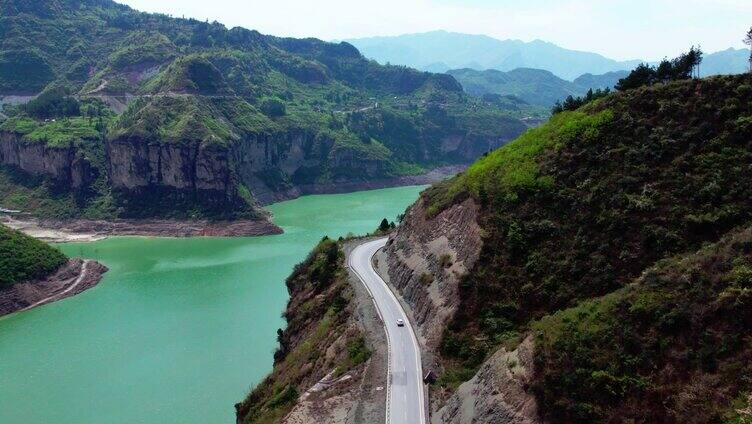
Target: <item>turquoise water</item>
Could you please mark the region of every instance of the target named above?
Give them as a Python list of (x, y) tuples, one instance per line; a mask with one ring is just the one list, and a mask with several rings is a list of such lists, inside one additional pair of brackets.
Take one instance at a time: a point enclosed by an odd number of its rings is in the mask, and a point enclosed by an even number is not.
[(271, 369), (277, 329), (284, 326), (281, 315), (288, 297), (283, 282), (295, 264), (301, 261), (313, 245), (326, 234), (334, 238), (351, 232), (360, 234), (374, 230), (383, 217), (393, 219), (418, 197), (421, 187), (408, 187), (335, 195), (310, 196), (270, 206), (275, 222), (284, 229), (286, 234), (251, 238), (114, 238), (92, 243), (60, 245), (67, 254), (97, 259), (111, 268), (98, 286), (75, 297), (0, 319), (0, 423), (234, 423), (234, 403), (240, 401), (252, 386), (261, 380)]

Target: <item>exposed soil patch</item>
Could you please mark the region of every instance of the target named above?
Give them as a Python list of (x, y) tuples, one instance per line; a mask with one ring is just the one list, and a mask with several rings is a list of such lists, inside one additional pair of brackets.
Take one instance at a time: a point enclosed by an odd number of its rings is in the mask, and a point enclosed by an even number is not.
[(101, 281), (102, 276), (109, 268), (95, 261), (85, 261), (81, 259), (72, 259), (52, 275), (42, 280), (20, 283), (11, 286), (5, 289), (0, 290), (0, 316), (39, 306), (75, 295), (93, 287)]

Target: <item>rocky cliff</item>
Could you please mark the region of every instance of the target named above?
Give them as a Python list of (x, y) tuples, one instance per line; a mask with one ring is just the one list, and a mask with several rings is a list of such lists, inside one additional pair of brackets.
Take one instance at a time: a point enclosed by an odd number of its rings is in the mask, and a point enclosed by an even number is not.
[[(440, 167), (464, 165), (527, 130), (522, 111), (468, 97), (453, 77), (394, 66), (384, 66), (365, 58), (350, 44), (265, 36), (255, 31), (138, 12), (108, 0), (81, 3), (74, 11), (58, 0), (32, 5), (20, 0), (7, 1), (7, 37), (0, 37), (0, 58), (13, 59), (15, 72), (0, 72), (0, 98), (4, 93), (41, 93), (27, 105), (5, 109), (2, 130), (58, 147), (69, 146), (68, 152), (25, 152), (18, 146), (5, 162), (30, 174), (64, 181), (61, 187), (92, 186), (86, 194), (47, 193), (43, 184), (19, 184), (18, 178), (6, 184), (0, 169), (0, 184), (6, 192), (18, 192), (45, 207), (43, 214), (96, 217), (241, 217), (259, 215), (257, 205), (311, 193), (332, 192), (412, 182), (412, 178)], [(20, 48), (31, 38), (46, 56)], [(0, 205), (20, 197), (0, 195)], [(43, 154), (49, 159), (35, 164), (36, 158)], [(100, 144), (80, 143), (95, 137)], [(92, 172), (79, 159), (88, 159)], [(47, 149), (40, 142), (35, 149)]]
[(73, 146), (55, 147), (50, 146), (45, 142), (35, 142), (24, 140), (20, 134), (3, 131), (0, 131), (0, 164), (19, 169), (34, 176), (48, 177), (56, 183), (63, 187), (73, 189), (81, 189), (86, 187), (96, 179), (98, 173), (83, 153)]
[[(146, 197), (160, 206), (165, 203), (154, 197), (158, 196), (180, 202), (200, 204), (207, 208), (220, 210), (224, 208), (242, 208), (243, 200), (240, 196), (227, 149), (218, 145), (152, 142), (140, 139), (125, 138), (110, 140), (106, 143), (107, 161), (111, 186), (120, 196), (132, 202), (144, 203), (140, 199)], [(155, 205), (143, 205), (151, 210)]]
[[(426, 213), (429, 200), (424, 194), (407, 212), (400, 227), (391, 235), (384, 253), (387, 261), (389, 281), (407, 303), (418, 326), (419, 339), (423, 350), (424, 369), (430, 369), (440, 375), (451, 371), (446, 369), (441, 354), (444, 332), (456, 315), (460, 302), (459, 286), (477, 261), (482, 249), (484, 232), (478, 223), (480, 207), (473, 199), (467, 198), (433, 216)], [(533, 339), (529, 338), (522, 344), (509, 352), (503, 348), (484, 361), (475, 375), (453, 391), (439, 385), (431, 389), (431, 423), (538, 423), (536, 400), (527, 390), (533, 374)]]

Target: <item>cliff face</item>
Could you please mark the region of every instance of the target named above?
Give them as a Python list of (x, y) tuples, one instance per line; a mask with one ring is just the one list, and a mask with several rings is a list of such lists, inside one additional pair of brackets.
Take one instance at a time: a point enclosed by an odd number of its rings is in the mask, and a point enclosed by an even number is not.
[[(444, 331), (455, 316), (460, 302), (459, 287), (467, 273), (473, 269), (483, 246), (483, 232), (478, 223), (480, 208), (472, 199), (467, 199), (452, 206), (433, 217), (428, 217), (426, 210), (427, 199), (422, 197), (408, 211), (402, 224), (390, 238), (385, 251), (390, 282), (399, 292), (411, 308), (418, 326), (422, 345), (425, 369), (431, 369), (441, 374), (447, 371), (439, 359)], [(526, 389), (533, 374), (533, 339), (529, 338), (513, 351), (501, 349), (482, 363), (471, 380), (462, 384), (452, 393), (441, 387), (432, 390), (431, 423), (538, 423), (536, 400)]]
[(96, 178), (96, 171), (91, 164), (78, 149), (72, 146), (64, 147), (51, 147), (43, 142), (32, 142), (21, 140), (21, 136), (13, 133), (5, 132), (0, 132), (0, 164), (16, 168), (35, 176), (41, 176), (48, 177), (63, 187), (75, 189), (84, 188)]
[(227, 149), (220, 146), (200, 144), (193, 145), (151, 142), (137, 139), (118, 139), (107, 142), (107, 156), (112, 187), (117, 190), (136, 192), (157, 188), (166, 188), (194, 195), (207, 194), (213, 197), (231, 200), (237, 196), (237, 188), (233, 182)]

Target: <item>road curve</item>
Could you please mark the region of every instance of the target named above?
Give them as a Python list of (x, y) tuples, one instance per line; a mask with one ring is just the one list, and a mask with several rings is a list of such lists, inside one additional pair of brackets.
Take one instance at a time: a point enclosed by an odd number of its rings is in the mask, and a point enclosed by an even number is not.
[[(387, 238), (365, 242), (353, 249), (348, 258), (348, 265), (364, 284), (372, 296), (377, 310), (385, 326), (388, 344), (388, 377), (386, 411), (386, 424), (407, 424), (426, 423), (420, 350), (415, 333), (407, 316), (393, 292), (373, 269), (372, 258), (376, 252), (386, 244)], [(405, 322), (405, 327), (398, 327), (396, 323), (399, 318)]]

